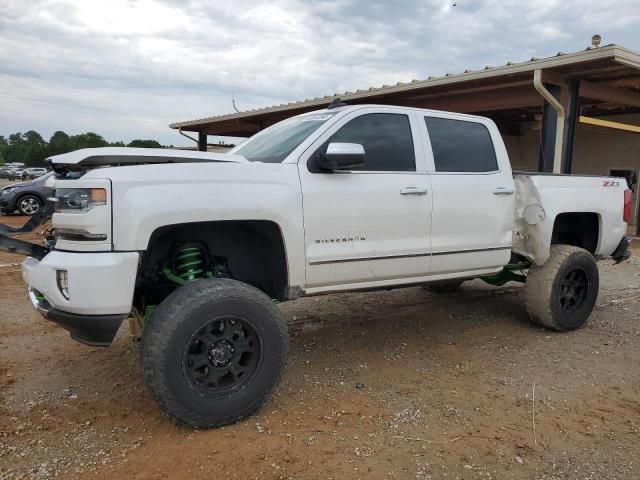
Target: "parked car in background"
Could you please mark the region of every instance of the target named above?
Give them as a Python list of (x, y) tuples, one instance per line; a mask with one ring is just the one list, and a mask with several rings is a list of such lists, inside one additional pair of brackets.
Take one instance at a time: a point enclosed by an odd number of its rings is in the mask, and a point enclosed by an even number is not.
[(9, 177), (10, 169), (8, 168), (0, 168), (0, 179), (6, 179)]
[(31, 168), (28, 168), (23, 171), (22, 176), (22, 180), (36, 179), (37, 178), (45, 174), (49, 171), (45, 168), (35, 167)]
[(21, 168), (17, 168), (17, 169), (10, 170), (8, 177), (9, 180), (20, 180), (22, 179), (22, 175), (25, 169)]
[(45, 186), (45, 180), (54, 174), (52, 172), (29, 182), (9, 185), (0, 190), (0, 213), (9, 214), (17, 211), (22, 215), (32, 216), (39, 211), (49, 197), (53, 196), (54, 190)]

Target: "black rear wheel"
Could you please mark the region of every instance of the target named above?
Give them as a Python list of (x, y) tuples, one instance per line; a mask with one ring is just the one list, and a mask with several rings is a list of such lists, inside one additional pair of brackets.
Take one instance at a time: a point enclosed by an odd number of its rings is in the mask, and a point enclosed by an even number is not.
[(202, 428), (212, 428), (235, 422), (256, 411), (264, 402), (281, 375), (286, 359), (288, 348), (287, 324), (278, 309), (266, 295), (253, 287), (231, 279), (210, 279), (193, 281), (173, 292), (158, 308), (143, 333), (142, 365), (145, 382), (152, 396), (166, 413), (182, 423)]
[(560, 284), (560, 291), (558, 297), (561, 307), (563, 313), (570, 313), (579, 310), (584, 303), (589, 292), (590, 284), (588, 276), (584, 269), (579, 267), (569, 271)]
[(525, 286), (526, 305), (532, 322), (538, 325), (557, 330), (564, 331), (574, 330), (583, 326), (588, 319), (596, 303), (599, 287), (599, 274), (597, 265), (592, 254), (582, 248), (566, 245), (552, 245), (549, 258), (543, 266), (532, 266), (529, 270)]

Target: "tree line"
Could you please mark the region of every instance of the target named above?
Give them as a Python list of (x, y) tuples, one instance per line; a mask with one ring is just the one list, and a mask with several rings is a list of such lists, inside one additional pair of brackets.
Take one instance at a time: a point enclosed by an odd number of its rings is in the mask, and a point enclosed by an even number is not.
[(69, 135), (62, 131), (56, 131), (47, 142), (37, 131), (31, 130), (24, 133), (14, 133), (7, 137), (0, 135), (0, 164), (19, 162), (29, 166), (44, 166), (44, 160), (50, 156), (65, 153), (83, 148), (87, 148), (111, 146), (119, 147), (164, 148), (161, 144), (155, 140), (136, 139), (126, 144), (121, 141), (111, 143), (105, 140), (101, 135), (91, 132), (75, 135)]

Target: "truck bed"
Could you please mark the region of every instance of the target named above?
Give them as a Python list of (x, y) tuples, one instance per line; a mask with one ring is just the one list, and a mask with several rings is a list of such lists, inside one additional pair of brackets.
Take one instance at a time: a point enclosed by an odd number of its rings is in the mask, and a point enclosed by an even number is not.
[(569, 234), (579, 236), (584, 234), (584, 229), (593, 222), (597, 227), (597, 239), (592, 253), (597, 257), (605, 257), (612, 254), (626, 233), (626, 225), (621, 214), (624, 203), (624, 193), (627, 188), (625, 178), (579, 175), (515, 172), (514, 177), (516, 192), (514, 215), (513, 251), (528, 258), (535, 264), (543, 265), (549, 254), (549, 245), (553, 243), (554, 224), (561, 218), (567, 221), (576, 221)]

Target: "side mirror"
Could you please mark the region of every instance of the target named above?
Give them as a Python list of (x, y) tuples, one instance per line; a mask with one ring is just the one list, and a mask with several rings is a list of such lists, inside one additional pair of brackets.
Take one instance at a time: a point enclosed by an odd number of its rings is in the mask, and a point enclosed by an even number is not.
[(365, 152), (364, 148), (361, 144), (349, 143), (329, 143), (326, 153), (320, 153), (316, 158), (316, 163), (319, 168), (326, 171), (343, 170), (348, 170), (365, 165)]

